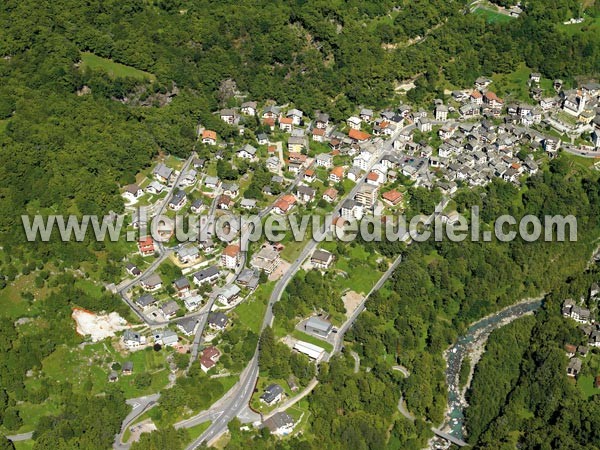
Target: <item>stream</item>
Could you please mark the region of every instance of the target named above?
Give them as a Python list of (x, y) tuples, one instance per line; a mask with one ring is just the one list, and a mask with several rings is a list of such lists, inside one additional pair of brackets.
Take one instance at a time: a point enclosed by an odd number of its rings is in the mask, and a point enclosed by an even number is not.
[[(542, 305), (542, 298), (529, 299), (508, 307), (471, 325), (466, 334), (460, 337), (455, 344), (446, 351), (444, 355), (447, 363), (446, 380), (448, 387), (448, 401), (445, 419), (442, 429), (458, 439), (464, 439), (464, 411), (467, 405), (464, 399), (464, 395), (471, 381), (461, 390), (459, 382), (459, 375), (462, 362), (465, 356), (477, 353), (478, 348), (484, 345), (492, 331), (505, 325), (516, 319), (533, 312)], [(475, 367), (478, 357), (472, 363), (471, 371)]]

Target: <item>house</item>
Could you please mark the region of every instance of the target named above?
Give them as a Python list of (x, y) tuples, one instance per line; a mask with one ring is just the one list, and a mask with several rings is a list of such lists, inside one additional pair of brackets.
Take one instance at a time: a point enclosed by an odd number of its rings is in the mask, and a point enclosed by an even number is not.
[(293, 431), (295, 424), (293, 418), (288, 414), (284, 412), (278, 412), (264, 421), (264, 426), (269, 429), (270, 433), (277, 436), (284, 436), (289, 434)]
[(163, 163), (159, 163), (153, 170), (153, 175), (159, 182), (167, 184), (171, 182), (174, 174), (173, 169), (169, 168)]
[(239, 245), (235, 244), (229, 244), (223, 251), (221, 258), (221, 265), (229, 269), (235, 269), (238, 264), (240, 260), (241, 250)]
[(189, 281), (184, 277), (179, 279), (178, 279), (173, 282), (173, 286), (178, 297), (181, 298), (188, 296), (191, 287)]
[(215, 131), (211, 130), (204, 130), (202, 133), (202, 142), (203, 144), (212, 145), (216, 145), (217, 141), (217, 134)]
[(336, 201), (338, 196), (338, 192), (335, 188), (329, 187), (331, 188), (326, 189), (322, 197), (323, 199), (329, 203), (332, 203)]
[(338, 183), (342, 181), (344, 177), (344, 168), (340, 166), (333, 168), (329, 175), (329, 180), (333, 182), (334, 183)]
[(569, 358), (571, 358), (575, 356), (577, 348), (575, 345), (569, 344), (565, 344), (564, 348), (567, 356)]
[(235, 113), (233, 109), (222, 109), (220, 112), (220, 117), (222, 121), (228, 124), (233, 125), (235, 122)]
[(576, 378), (579, 374), (581, 370), (582, 366), (582, 361), (578, 358), (572, 358), (571, 360), (570, 358), (567, 368), (567, 374), (569, 377)]
[(265, 162), (268, 170), (272, 172), (278, 171), (280, 166), (280, 161), (278, 157), (276, 156), (271, 156), (267, 158)]
[(185, 191), (181, 190), (178, 189), (173, 195), (169, 201), (168, 204), (169, 209), (176, 211), (179, 211), (187, 202), (187, 197)]
[(290, 211), (296, 202), (296, 198), (292, 195), (285, 195), (280, 199), (276, 201), (273, 207), (273, 212), (277, 214), (283, 215)]
[(215, 176), (206, 176), (204, 180), (204, 183), (207, 188), (214, 189), (219, 185), (219, 179)]
[(420, 118), (419, 117), (418, 122), (419, 131), (424, 132), (422, 133), (427, 133), (432, 131), (433, 124), (432, 123), (428, 118)]
[(327, 153), (320, 153), (322, 154), (318, 154), (315, 158), (315, 163), (317, 167), (321, 167), (330, 168), (333, 166), (333, 157), (331, 154)]
[(303, 179), (305, 182), (310, 183), (314, 182), (316, 178), (315, 171), (311, 169), (307, 169), (304, 174)]
[(360, 130), (362, 121), (359, 117), (353, 116), (351, 116), (351, 117), (347, 119), (347, 123), (350, 128), (353, 129)]
[(329, 115), (325, 113), (321, 113), (317, 115), (315, 119), (315, 126), (318, 130), (319, 129), (325, 130), (327, 127), (329, 123)]
[(257, 143), (260, 145), (267, 145), (269, 141), (268, 139), (268, 135), (264, 133), (260, 133), (258, 134), (257, 135)]
[(480, 91), (475, 90), (477, 91), (473, 91), (470, 96), (470, 102), (473, 104), (478, 105), (482, 105), (483, 103), (483, 96)]
[(111, 371), (108, 377), (108, 379), (109, 383), (113, 383), (119, 380), (118, 375), (116, 371)]
[(123, 363), (122, 370), (122, 374), (128, 376), (132, 374), (134, 365), (132, 361), (127, 361)]
[(123, 193), (123, 197), (130, 201), (134, 201), (140, 198), (143, 194), (143, 190), (136, 184), (131, 184), (126, 186)]
[(271, 384), (265, 388), (264, 392), (260, 397), (260, 401), (268, 406), (271, 406), (281, 401), (283, 397), (284, 393), (283, 389), (280, 385), (276, 384)]
[(359, 167), (354, 166), (349, 169), (349, 170), (347, 174), (347, 178), (352, 181), (356, 182), (360, 177), (361, 172), (361, 168)]
[(399, 192), (396, 190), (392, 190), (382, 194), (382, 196), (383, 200), (392, 206), (395, 206), (402, 202), (403, 198), (403, 194)]
[(303, 116), (303, 112), (297, 109), (292, 109), (287, 112), (286, 117), (292, 120), (292, 124), (296, 126), (297, 126), (301, 125)]
[(298, 185), (296, 189), (296, 194), (298, 199), (302, 202), (307, 203), (312, 201), (315, 197), (316, 192), (315, 189), (302, 185)]
[(379, 179), (379, 175), (373, 171), (372, 171), (368, 173), (366, 179), (366, 183), (374, 186), (378, 186), (380, 183)]
[(218, 197), (217, 202), (217, 208), (223, 210), (229, 210), (234, 204), (234, 202), (229, 195), (223, 194), (222, 194)]
[(224, 305), (228, 305), (235, 301), (238, 297), (241, 291), (241, 290), (236, 284), (232, 284), (222, 288), (217, 291), (217, 295), (216, 297), (219, 302)]
[(492, 80), (488, 78), (484, 77), (478, 77), (475, 81), (475, 85), (477, 89), (486, 89), (492, 82)]
[(219, 276), (219, 269), (215, 266), (211, 266), (207, 268), (195, 273), (192, 278), (193, 282), (197, 285), (200, 286), (206, 283), (208, 284), (212, 284), (218, 280)]
[(250, 101), (242, 103), (241, 108), (241, 113), (247, 115), (251, 116), (255, 116), (257, 112), (257, 102), (253, 101)]
[(355, 197), (357, 202), (366, 207), (369, 208), (373, 207), (376, 204), (378, 188), (375, 186), (364, 184), (360, 186), (360, 187)]
[(176, 332), (171, 330), (167, 329), (165, 330), (157, 331), (154, 335), (154, 342), (160, 345), (173, 347), (177, 345), (179, 340)]
[(214, 330), (221, 331), (225, 329), (227, 325), (228, 321), (228, 317), (222, 312), (211, 312), (208, 316), (207, 323), (209, 327)]
[(138, 348), (141, 346), (146, 344), (146, 338), (137, 332), (127, 329), (123, 334), (122, 338), (122, 342), (125, 348), (130, 349)]
[(276, 119), (279, 117), (280, 113), (280, 108), (276, 106), (269, 106), (264, 109), (262, 116), (263, 119)]
[(202, 199), (197, 199), (192, 202), (192, 203), (190, 207), (190, 211), (195, 214), (199, 214), (207, 207)]
[(312, 130), (311, 137), (312, 135), (312, 140), (316, 142), (323, 142), (325, 137), (326, 132), (325, 129), (321, 128), (315, 128)]
[(370, 137), (371, 136), (367, 133), (359, 130), (354, 129), (350, 129), (348, 135), (352, 140), (358, 143), (367, 141)]
[(221, 356), (221, 352), (214, 346), (206, 347), (202, 352), (200, 360), (202, 370), (206, 373), (215, 366)]
[(439, 121), (445, 121), (447, 120), (448, 112), (448, 107), (442, 104), (436, 106), (435, 111), (435, 119)]
[(222, 186), (222, 190), (225, 195), (232, 197), (236, 197), (239, 193), (239, 186), (235, 183), (223, 183)]
[(490, 91), (489, 91), (485, 93), (484, 98), (484, 103), (488, 105), (493, 109), (502, 108), (503, 104), (503, 100), (500, 99), (494, 92)]
[(305, 145), (305, 141), (304, 137), (298, 136), (291, 136), (288, 140), (288, 150), (291, 152), (301, 152)]
[(188, 264), (192, 263), (196, 261), (200, 258), (200, 252), (197, 246), (191, 245), (185, 245), (179, 248), (176, 253), (179, 260), (182, 264)]
[(138, 306), (144, 309), (145, 309), (156, 304), (157, 300), (150, 294), (145, 294), (137, 299), (135, 302)]
[(325, 269), (329, 268), (334, 259), (334, 255), (326, 250), (318, 249), (313, 252), (313, 254), (311, 257), (311, 261), (312, 265), (316, 268)]
[(249, 144), (245, 144), (242, 148), (239, 149), (236, 153), (239, 158), (252, 160), (256, 157), (257, 149)]
[(270, 275), (278, 266), (280, 262), (280, 256), (279, 252), (270, 245), (264, 245), (257, 253), (253, 255), (250, 264), (251, 267), (256, 269), (261, 270)]
[(191, 336), (195, 334), (197, 326), (198, 326), (198, 322), (196, 319), (192, 318), (187, 318), (177, 322), (177, 328), (186, 336)]
[(356, 200), (348, 199), (343, 202), (341, 210), (341, 217), (348, 220), (359, 219), (363, 216), (363, 210), (362, 206)]
[(258, 287), (260, 279), (260, 274), (258, 270), (254, 269), (247, 268), (242, 270), (238, 276), (236, 281), (238, 285), (245, 287), (253, 291)]
[(160, 194), (163, 190), (166, 187), (157, 181), (153, 181), (149, 183), (149, 184), (146, 188), (146, 192), (150, 194)]
[(126, 272), (135, 277), (139, 276), (142, 273), (140, 269), (135, 265), (131, 263), (127, 263), (126, 266)]
[(241, 208), (246, 209), (252, 209), (256, 208), (257, 204), (257, 200), (255, 199), (243, 198), (240, 203)]
[(190, 169), (185, 172), (181, 177), (180, 184), (180, 186), (192, 186), (196, 183), (197, 179), (197, 171), (194, 169)]
[(168, 300), (166, 303), (162, 304), (160, 308), (165, 318), (169, 319), (175, 316), (176, 314), (180, 309), (179, 305), (173, 300)]
[(539, 73), (531, 73), (530, 76), (530, 81), (534, 83), (540, 83), (541, 79), (541, 74)]
[(333, 327), (331, 323), (316, 316), (312, 316), (306, 321), (304, 325), (304, 329), (307, 333), (316, 335), (323, 338), (327, 338), (332, 331)]
[(373, 110), (364, 108), (360, 111), (359, 115), (360, 119), (367, 122), (371, 122), (373, 118), (374, 112), (373, 114)]
[(190, 312), (194, 311), (201, 305), (203, 300), (202, 296), (198, 295), (190, 295), (192, 296), (185, 297), (183, 300), (185, 308)]
[(207, 238), (209, 239), (200, 240), (199, 242), (199, 246), (202, 251), (206, 254), (210, 254), (211, 253), (215, 250), (215, 246), (213, 241), (211, 240), (213, 239)]
[(144, 290), (149, 291), (155, 291), (161, 288), (162, 286), (162, 281), (159, 275), (155, 273), (153, 273), (145, 279), (141, 281), (141, 285)]
[(288, 117), (284, 117), (279, 120), (279, 129), (285, 132), (291, 133), (293, 129), (294, 123), (293, 119)]

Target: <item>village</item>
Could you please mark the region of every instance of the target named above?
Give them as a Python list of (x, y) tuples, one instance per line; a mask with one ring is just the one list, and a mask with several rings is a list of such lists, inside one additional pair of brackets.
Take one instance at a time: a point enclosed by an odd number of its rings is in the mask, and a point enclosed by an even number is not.
[[(304, 262), (297, 244), (289, 240), (256, 243), (247, 251), (240, 246), (244, 229), (228, 230), (233, 238), (224, 243), (209, 231), (193, 242), (178, 243), (174, 236), (175, 215), (187, 215), (206, 219), (207, 225), (218, 216), (240, 214), (276, 215), (337, 213), (336, 227), (364, 217), (403, 212), (406, 207), (408, 187), (437, 189), (450, 198), (459, 188), (483, 186), (498, 178), (519, 186), (523, 178), (537, 173), (541, 164), (563, 151), (581, 156), (600, 157), (600, 84), (587, 83), (574, 90), (562, 90), (562, 81), (554, 80), (551, 92), (540, 90), (541, 75), (532, 73), (528, 84), (533, 104), (506, 103), (494, 93), (492, 80), (478, 77), (473, 90), (453, 92), (446, 103), (437, 99), (429, 110), (414, 110), (408, 104), (378, 112), (363, 107), (341, 124), (332, 122), (326, 112), (317, 111), (309, 116), (297, 109), (248, 101), (215, 113), (223, 122), (236, 128), (245, 143), (238, 146), (220, 138), (215, 131), (198, 126), (198, 138), (202, 148), (185, 161), (166, 156), (139, 176), (139, 183), (125, 186), (122, 193), (127, 209), (133, 213), (132, 230), (145, 229), (150, 219), (161, 214), (174, 221), (158, 230), (161, 240), (154, 240), (149, 233), (138, 238), (135, 252), (124, 265), (125, 279), (112, 287), (145, 323), (122, 332), (119, 343), (127, 353), (154, 346), (169, 347), (190, 357), (190, 364), (198, 358), (203, 371), (216, 378), (230, 373), (218, 364), (223, 354), (223, 336), (230, 331), (240, 305), (250, 303), (260, 287), (285, 277), (291, 265), (300, 263), (303, 270), (327, 272), (336, 261), (333, 252), (316, 247)], [(298, 333), (283, 340), (294, 351), (306, 356), (316, 364), (328, 359), (340, 322), (322, 311), (298, 321)], [(299, 388), (292, 376), (285, 387), (275, 383), (264, 387), (254, 405), (268, 412)], [(282, 410), (263, 423), (275, 434), (287, 435), (294, 429), (294, 420)], [(582, 362), (573, 357), (569, 375), (576, 376)], [(443, 217), (450, 222), (457, 212), (446, 210)], [(111, 383), (118, 380), (117, 372), (106, 373)], [(128, 363), (122, 374), (131, 374), (136, 368)]]

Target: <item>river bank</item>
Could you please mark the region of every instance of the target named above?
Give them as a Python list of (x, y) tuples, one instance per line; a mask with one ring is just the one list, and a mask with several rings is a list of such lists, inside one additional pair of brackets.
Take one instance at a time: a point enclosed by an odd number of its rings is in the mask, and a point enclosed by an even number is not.
[[(460, 439), (464, 439), (464, 410), (468, 406), (465, 397), (470, 385), (476, 365), (484, 353), (487, 340), (492, 331), (506, 325), (515, 320), (528, 314), (534, 313), (543, 303), (543, 296), (533, 298), (528, 298), (481, 319), (470, 326), (466, 334), (460, 337), (454, 345), (444, 352), (444, 358), (446, 362), (446, 380), (448, 387), (448, 403), (446, 409), (444, 422), (441, 429)], [(471, 366), (467, 381), (463, 387), (460, 386), (460, 371), (463, 360), (467, 356), (471, 359)]]

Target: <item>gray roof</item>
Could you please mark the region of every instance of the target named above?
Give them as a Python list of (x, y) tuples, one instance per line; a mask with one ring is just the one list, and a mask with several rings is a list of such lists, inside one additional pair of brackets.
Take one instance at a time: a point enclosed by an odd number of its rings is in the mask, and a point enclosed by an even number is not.
[(177, 280), (172, 284), (174, 284), (176, 288), (180, 289), (189, 288), (190, 284), (188, 280), (184, 277)]
[(187, 334), (189, 334), (193, 333), (195, 329), (197, 324), (197, 320), (193, 318), (187, 318), (177, 322), (177, 325), (182, 328), (183, 332)]
[(265, 402), (270, 403), (279, 395), (283, 394), (284, 390), (283, 389), (280, 385), (276, 384), (272, 384), (266, 387), (264, 392), (261, 396), (260, 398), (265, 401)]
[(258, 150), (254, 147), (248, 144), (246, 144), (238, 150), (238, 152), (245, 151), (250, 154), (253, 155), (255, 155), (257, 151)]
[(207, 268), (195, 273), (193, 276), (199, 282), (208, 278), (214, 277), (214, 276), (219, 274), (219, 269), (215, 266), (211, 266)]
[(136, 304), (137, 304), (142, 307), (145, 307), (154, 304), (157, 300), (150, 294), (146, 294), (136, 300)]
[(178, 205), (186, 196), (186, 195), (185, 191), (181, 190), (177, 190), (173, 195), (170, 201), (169, 200), (169, 205)]
[(168, 179), (172, 175), (173, 171), (173, 169), (169, 168), (165, 165), (163, 163), (159, 163), (155, 168), (153, 172), (154, 175), (157, 175), (163, 178)]
[(332, 328), (332, 324), (331, 323), (320, 318), (315, 316), (314, 316), (310, 318), (309, 318), (305, 324), (305, 327), (309, 327), (323, 332), (328, 333), (330, 332)]
[(178, 304), (173, 300), (169, 300), (161, 306), (161, 311), (162, 309), (163, 314), (168, 315), (175, 314), (180, 308)]
[(122, 371), (126, 371), (130, 372), (133, 371), (133, 367), (134, 365), (132, 361), (128, 361), (124, 362), (122, 367)]
[(158, 274), (154, 273), (153, 273), (144, 280), (143, 281), (144, 284), (148, 286), (155, 286), (162, 283), (162, 280)]
[(325, 250), (320, 249), (316, 249), (318, 250), (315, 250), (311, 258), (312, 259), (325, 263), (329, 262), (331, 257), (334, 256), (329, 252)]
[(130, 341), (140, 341), (142, 335), (132, 330), (127, 330), (126, 329), (123, 335), (123, 340)]
[(365, 115), (372, 116), (373, 114), (373, 110), (365, 108), (364, 108), (360, 110), (360, 115)]
[(208, 324), (217, 326), (222, 328), (225, 327), (228, 321), (228, 317), (222, 312), (211, 312), (208, 317)]
[(272, 432), (274, 432), (281, 428), (285, 426), (293, 425), (294, 421), (291, 416), (284, 412), (279, 412), (264, 421), (264, 425)]

